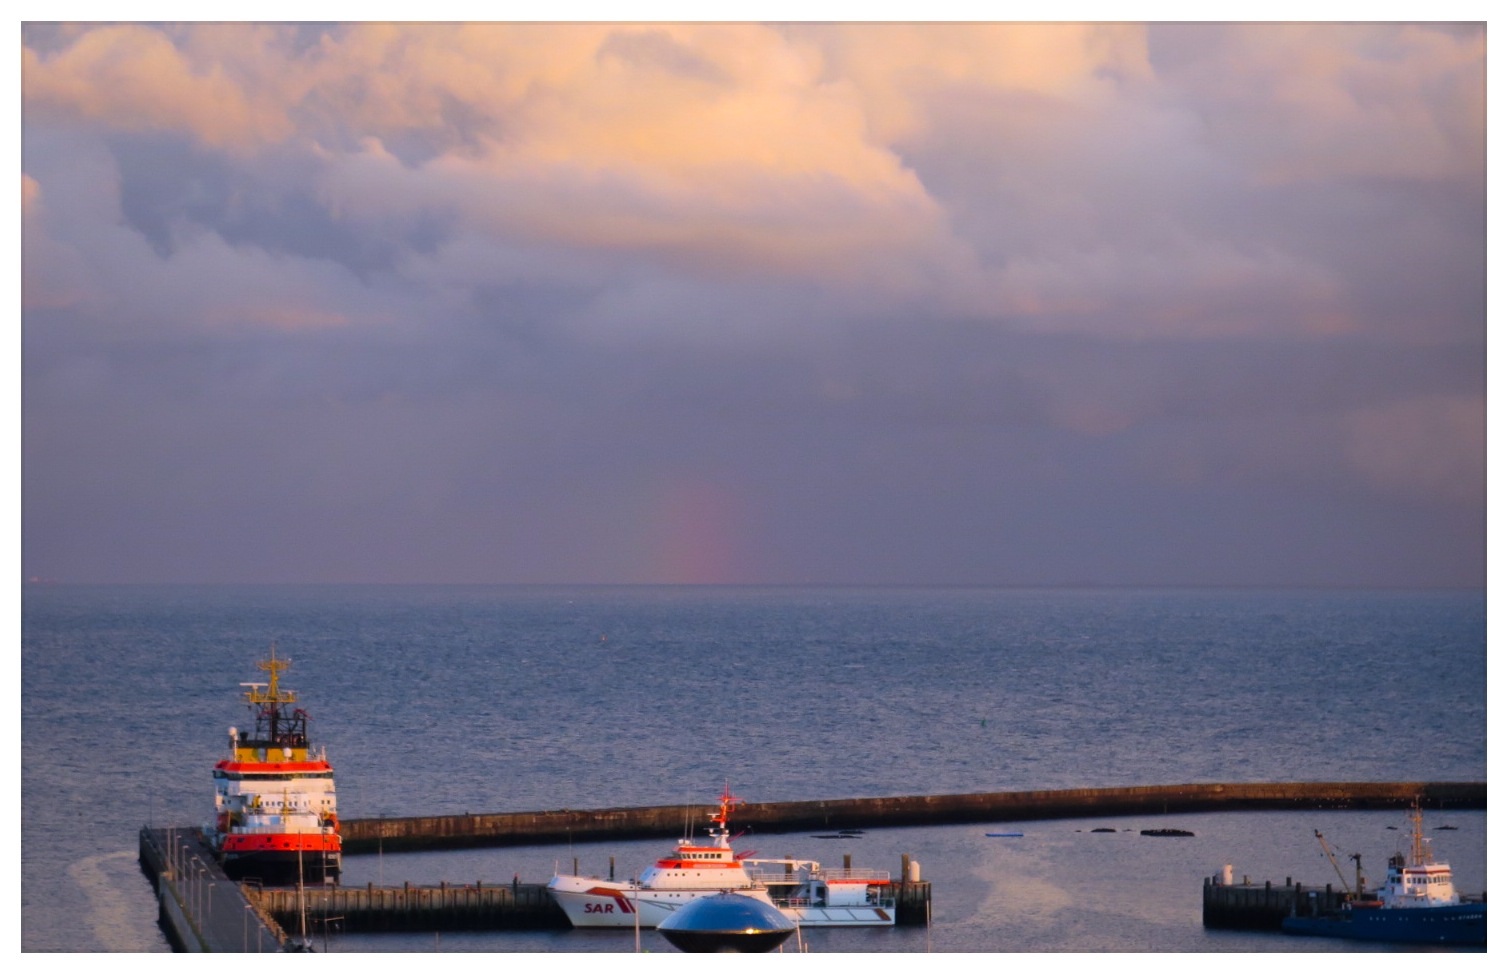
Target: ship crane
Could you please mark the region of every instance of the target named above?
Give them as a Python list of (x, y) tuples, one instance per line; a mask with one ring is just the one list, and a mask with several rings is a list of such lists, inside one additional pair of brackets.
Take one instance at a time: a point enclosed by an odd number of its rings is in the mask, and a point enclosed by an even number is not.
[[(1316, 829), (1314, 833), (1324, 853), (1335, 870), (1347, 894), (1353, 893), (1343, 872), (1338, 863), (1332, 850), (1321, 832)], [(1359, 856), (1356, 855), (1357, 867), (1359, 871)]]

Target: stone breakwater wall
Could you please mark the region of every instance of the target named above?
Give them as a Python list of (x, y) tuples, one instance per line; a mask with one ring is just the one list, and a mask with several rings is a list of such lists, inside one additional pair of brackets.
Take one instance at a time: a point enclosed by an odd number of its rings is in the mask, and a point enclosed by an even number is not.
[[(1400, 809), (1419, 800), (1424, 808), (1485, 809), (1486, 782), (1299, 782), (1295, 783), (1207, 783), (1108, 788), (889, 797), (741, 804), (733, 815), (733, 829), (772, 833), (809, 830), (862, 829), (964, 823), (1234, 811), (1321, 809), (1346, 810)], [(447, 848), (545, 844), (674, 837), (705, 826), (713, 804), (709, 804), (354, 819), (341, 822), (346, 854)]]

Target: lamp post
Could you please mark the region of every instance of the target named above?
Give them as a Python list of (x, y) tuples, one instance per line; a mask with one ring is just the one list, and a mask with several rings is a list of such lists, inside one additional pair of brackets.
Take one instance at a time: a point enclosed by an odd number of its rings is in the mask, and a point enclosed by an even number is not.
[(195, 884), (194, 888), (195, 922), (196, 927), (203, 933), (204, 908), (203, 903), (204, 896), (205, 872), (202, 862), (195, 859), (194, 864), (194, 876)]

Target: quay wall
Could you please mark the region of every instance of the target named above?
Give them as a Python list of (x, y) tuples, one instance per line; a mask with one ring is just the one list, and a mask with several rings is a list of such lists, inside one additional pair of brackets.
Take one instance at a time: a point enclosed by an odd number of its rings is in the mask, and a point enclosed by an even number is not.
[(1347, 892), (1336, 892), (1330, 884), (1321, 890), (1293, 883), (1289, 876), (1285, 885), (1275, 886), (1269, 880), (1258, 886), (1247, 881), (1239, 885), (1223, 885), (1215, 878), (1204, 878), (1202, 905), (1203, 925), (1208, 928), (1279, 931), (1286, 916), (1316, 917), (1334, 913), (1353, 897)]
[(293, 888), (247, 889), (251, 899), (285, 929), (296, 930), (306, 922), (312, 940), (318, 942), (320, 931), (332, 929), (347, 932), (422, 932), (469, 930), (476, 931), (572, 929), (568, 917), (549, 895), (544, 885), (531, 883), (504, 885), (462, 885), (416, 886), (405, 883), (400, 887), (315, 887), (300, 892)]
[[(1301, 782), (1293, 783), (1208, 783), (1130, 787), (740, 804), (733, 817), (734, 828), (771, 833), (798, 831), (1204, 812), (1315, 809), (1369, 810), (1407, 808), (1417, 799), (1426, 808), (1485, 809), (1486, 782)], [(466, 847), (552, 844), (681, 836), (688, 822), (697, 829), (707, 822), (709, 804), (409, 817), (360, 818), (342, 821), (343, 848), (349, 854)]]

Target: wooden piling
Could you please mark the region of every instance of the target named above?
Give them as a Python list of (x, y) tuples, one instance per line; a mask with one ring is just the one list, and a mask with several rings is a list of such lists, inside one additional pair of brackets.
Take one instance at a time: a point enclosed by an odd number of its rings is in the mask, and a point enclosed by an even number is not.
[(1203, 886), (1203, 925), (1209, 928), (1280, 931), (1284, 917), (1290, 916), (1317, 916), (1334, 912), (1352, 897), (1347, 892), (1335, 892), (1331, 885), (1326, 885), (1323, 890), (1305, 889), (1302, 883), (1293, 884), (1290, 878), (1284, 886), (1275, 886), (1268, 880), (1259, 887), (1248, 882), (1238, 885), (1222, 885), (1214, 878), (1205, 878)]

